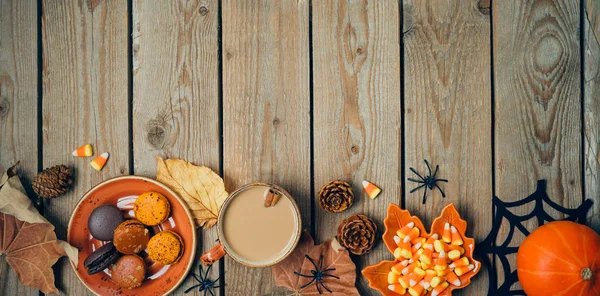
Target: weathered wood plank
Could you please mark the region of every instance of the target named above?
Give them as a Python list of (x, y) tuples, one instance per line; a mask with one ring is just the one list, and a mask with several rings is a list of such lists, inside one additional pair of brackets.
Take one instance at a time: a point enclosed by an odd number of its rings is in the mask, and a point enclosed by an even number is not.
[[(389, 203), (401, 204), (401, 144), (400, 61), (400, 21), (398, 1), (326, 1), (313, 1), (313, 13), (314, 133), (315, 230), (316, 240), (320, 243), (336, 235), (337, 226), (345, 218), (353, 214), (364, 214), (374, 219), (379, 227), (379, 236), (383, 231), (383, 220)], [(341, 179), (352, 183), (356, 203), (348, 210), (340, 214), (327, 213), (319, 207), (318, 194), (320, 187), (332, 179)], [(383, 244), (379, 243), (368, 255), (354, 258), (358, 270), (392, 256)], [(369, 199), (362, 188), (361, 180), (369, 180), (382, 188), (382, 193), (374, 200)], [(363, 276), (359, 276), (356, 281), (360, 293), (367, 295), (373, 293)]]
[[(2, 0), (0, 4), (0, 174), (20, 160), (19, 173), (24, 184), (28, 183), (38, 171), (37, 119), (38, 99), (38, 78), (37, 51), (38, 37), (37, 33), (38, 13), (36, 1)], [(4, 256), (0, 256), (0, 295), (38, 295), (38, 291), (24, 286), (19, 282), (17, 276), (4, 260)]]
[[(67, 195), (45, 202), (45, 215), (56, 227), (57, 236), (61, 239), (66, 239), (66, 231), (69, 218), (77, 201), (94, 185), (113, 176), (127, 174), (129, 170), (128, 108), (127, 33), (127, 0), (115, 1), (43, 1), (42, 29), (43, 43), (43, 151), (43, 164), (45, 168), (59, 164), (66, 164), (75, 167), (75, 186)], [(67, 295), (85, 295), (90, 293), (79, 281), (67, 260), (63, 258), (57, 264), (57, 287)], [(93, 143), (95, 156), (106, 151), (110, 152), (110, 160), (101, 172), (95, 171), (89, 164), (92, 158), (76, 158), (71, 155), (71, 151), (84, 143)]]
[[(579, 17), (580, 3), (575, 0), (555, 1), (493, 1), (493, 40), (495, 79), (495, 112), (496, 194), (504, 201), (515, 201), (527, 196), (535, 191), (537, 179), (548, 179), (547, 193), (552, 200), (566, 207), (576, 207), (582, 203), (581, 148), (581, 117)], [(524, 237), (517, 230), (512, 246), (518, 246)], [(514, 212), (521, 214), (529, 213), (533, 207), (523, 206)], [(531, 230), (536, 224), (532, 222), (527, 225)], [(514, 269), (514, 255), (512, 261)]]
[[(218, 0), (194, 1), (149, 1), (135, 0), (133, 4), (133, 70), (134, 74), (133, 125), (134, 173), (154, 178), (156, 174), (156, 156), (185, 159), (195, 164), (207, 166), (217, 172), (221, 170), (219, 160), (220, 133), (219, 129), (218, 44)], [(205, 230), (198, 229), (197, 234), (199, 239), (196, 252), (196, 263), (201, 254), (212, 246), (217, 238), (216, 228)], [(195, 282), (190, 276), (173, 295), (180, 295)], [(210, 278), (216, 279), (219, 275), (219, 267), (216, 263), (212, 269)], [(197, 272), (197, 265), (194, 265), (192, 272)]]
[[(445, 199), (437, 189), (427, 193), (426, 204), (422, 204), (423, 189), (410, 193), (419, 184), (408, 182), (405, 189), (406, 198), (405, 203), (407, 209), (421, 218), (428, 227), (448, 203), (454, 203), (461, 215), (468, 223), (467, 235), (478, 240), (484, 239), (491, 227), (492, 193), (492, 157), (491, 120), (492, 111), (491, 88), (491, 52), (489, 7), (480, 7), (478, 0), (444, 1), (428, 1), (408, 0), (404, 2), (405, 86), (405, 164), (407, 177), (419, 179), (407, 168), (412, 167), (421, 174), (428, 174), (424, 159), (429, 160), (433, 170), (439, 165), (438, 177), (448, 179), (449, 183), (439, 183), (446, 195)], [(455, 293), (460, 295), (477, 294), (488, 286), (486, 271), (479, 274), (468, 288)]]
[(590, 225), (598, 232), (600, 232), (600, 132), (600, 2), (592, 0), (587, 0), (585, 3), (584, 24), (584, 62), (584, 122), (585, 131), (584, 146), (584, 164), (585, 192), (584, 196), (594, 200), (594, 205), (588, 217)]
[[(255, 181), (273, 182), (287, 189), (295, 198), (303, 215), (303, 227), (310, 230), (311, 214), (310, 172), (309, 59), (308, 17), (309, 1), (246, 1), (226, 0), (222, 2), (223, 58), (223, 71), (224, 171), (226, 186), (229, 192), (244, 184)], [(262, 269), (249, 269), (227, 258), (225, 271), (226, 295), (266, 295), (276, 291), (270, 268)]]

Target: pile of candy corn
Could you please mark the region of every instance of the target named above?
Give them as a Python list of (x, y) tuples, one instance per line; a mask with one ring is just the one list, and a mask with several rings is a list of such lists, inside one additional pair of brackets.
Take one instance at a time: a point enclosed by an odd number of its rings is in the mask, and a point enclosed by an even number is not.
[(449, 286), (461, 286), (461, 281), (459, 277), (474, 269), (474, 265), (464, 255), (463, 240), (456, 228), (448, 223), (445, 223), (441, 238), (435, 233), (426, 238), (415, 225), (413, 221), (400, 228), (394, 237), (397, 247), (394, 252), (394, 256), (397, 262), (391, 269), (388, 275), (388, 289), (403, 296), (406, 292), (413, 296), (425, 295), (431, 291), (431, 296), (441, 295)]

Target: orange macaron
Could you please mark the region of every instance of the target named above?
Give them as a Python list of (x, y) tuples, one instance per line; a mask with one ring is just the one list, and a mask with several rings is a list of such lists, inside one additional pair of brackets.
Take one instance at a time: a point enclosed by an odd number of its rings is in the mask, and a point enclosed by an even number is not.
[(183, 241), (180, 235), (172, 231), (166, 230), (153, 236), (148, 243), (147, 250), (150, 259), (159, 264), (166, 265), (177, 263), (183, 255), (184, 249)]
[(148, 226), (154, 226), (159, 224), (164, 221), (169, 217), (171, 209), (170, 204), (166, 197), (162, 194), (157, 192), (146, 192), (138, 196), (138, 197), (134, 203), (134, 212), (137, 220)]

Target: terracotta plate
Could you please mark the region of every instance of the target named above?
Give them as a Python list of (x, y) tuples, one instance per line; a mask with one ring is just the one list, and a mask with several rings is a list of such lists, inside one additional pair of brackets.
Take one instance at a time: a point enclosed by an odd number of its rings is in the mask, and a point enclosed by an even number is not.
[[(137, 176), (124, 176), (108, 180), (91, 189), (78, 203), (71, 217), (68, 228), (68, 242), (79, 249), (79, 262), (78, 266), (72, 265), (79, 279), (93, 292), (98, 295), (165, 295), (175, 290), (185, 278), (191, 268), (195, 254), (196, 236), (193, 219), (188, 209), (175, 193), (164, 185), (154, 180)], [(171, 230), (179, 234), (184, 240), (184, 255), (178, 263), (165, 266), (152, 262), (148, 257), (146, 251), (142, 251), (139, 255), (146, 261), (148, 269), (145, 282), (139, 287), (132, 289), (122, 289), (113, 283), (108, 269), (93, 275), (89, 275), (83, 265), (85, 258), (96, 249), (106, 243), (92, 238), (87, 227), (88, 217), (95, 208), (104, 204), (112, 204), (120, 208), (125, 218), (134, 218), (133, 204), (138, 195), (149, 191), (153, 191), (165, 194), (171, 205), (171, 216), (162, 224), (149, 228), (152, 234), (165, 230)]]

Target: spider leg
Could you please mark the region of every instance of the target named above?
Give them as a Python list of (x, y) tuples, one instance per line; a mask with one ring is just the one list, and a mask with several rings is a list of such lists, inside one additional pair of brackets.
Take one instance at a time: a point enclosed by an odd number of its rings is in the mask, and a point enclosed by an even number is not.
[(306, 254), (305, 253), (305, 258), (306, 258), (311, 262), (315, 269), (316, 270), (318, 270), (317, 267), (316, 263), (314, 261), (311, 257)]
[(409, 168), (413, 173), (417, 175), (420, 179), (424, 180), (423, 176), (421, 175), (415, 170), (411, 167), (412, 168)]
[(321, 255), (320, 258), (319, 269), (317, 270), (322, 270), (323, 260), (323, 255)]
[(316, 287), (319, 293), (319, 294), (323, 294), (321, 289), (320, 288), (320, 284), (319, 286), (320, 282), (321, 281), (317, 280)]
[(325, 273), (329, 271), (333, 271), (337, 269), (335, 268), (329, 268), (321, 271), (323, 272), (321, 273)]
[(194, 285), (184, 291), (184, 293), (187, 293), (201, 285), (202, 284), (197, 284), (195, 285)]
[(426, 200), (426, 196), (428, 187), (426, 186), (423, 194), (422, 203), (425, 204)]
[(432, 179), (435, 179), (435, 175), (436, 176), (439, 169), (439, 165), (436, 165), (436, 168), (434, 174), (432, 175)]
[(306, 284), (302, 286), (301, 285), (301, 289), (303, 289), (310, 285), (311, 284), (317, 279), (313, 277), (311, 281), (310, 281)]
[(446, 179), (435, 179), (436, 182), (448, 182), (448, 180)]
[(429, 176), (432, 176), (431, 172), (431, 168), (429, 163), (425, 158), (424, 161), (428, 169)]
[(412, 178), (408, 178), (409, 181), (417, 183), (425, 183), (425, 182), (421, 180), (417, 180)]
[(425, 184), (423, 184), (411, 190), (410, 193), (412, 193), (417, 190), (427, 185)]
[(299, 276), (311, 278), (315, 277), (312, 275), (307, 275), (301, 274), (295, 271), (294, 270), (294, 274), (295, 274)]
[(199, 282), (203, 281), (194, 273), (191, 273), (192, 276)]
[(435, 184), (435, 185), (439, 190), (441, 193), (443, 198), (447, 197), (446, 196), (444, 192), (439, 185)]
[(208, 291), (210, 292), (211, 296), (215, 296), (213, 292), (211, 292), (213, 291), (209, 289)]
[(324, 278), (325, 276), (332, 277), (338, 279), (340, 279), (340, 277), (335, 275), (327, 274), (323, 274)]
[(326, 289), (329, 293), (334, 293), (326, 286), (325, 285), (322, 281), (320, 283), (322, 287)]

